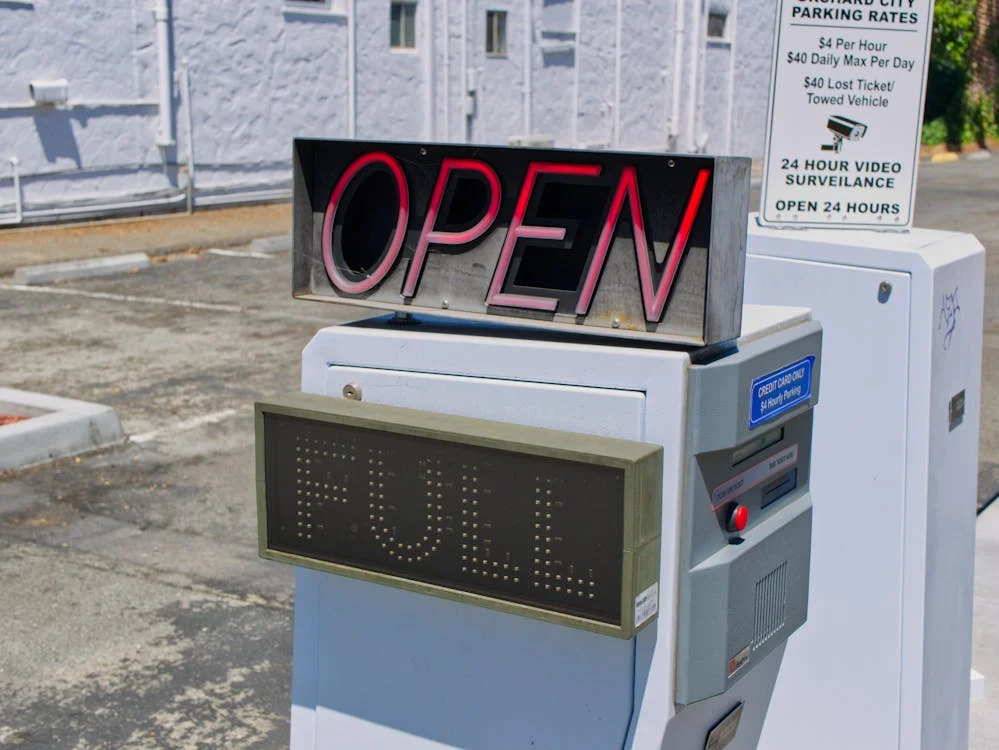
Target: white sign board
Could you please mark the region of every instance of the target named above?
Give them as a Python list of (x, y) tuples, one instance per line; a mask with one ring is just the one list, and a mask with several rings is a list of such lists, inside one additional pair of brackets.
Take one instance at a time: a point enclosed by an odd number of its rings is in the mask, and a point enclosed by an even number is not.
[(800, 227), (831, 226), (897, 229), (911, 228), (933, 7), (933, 0), (779, 0), (772, 87), (761, 199), (760, 219), (763, 224)]

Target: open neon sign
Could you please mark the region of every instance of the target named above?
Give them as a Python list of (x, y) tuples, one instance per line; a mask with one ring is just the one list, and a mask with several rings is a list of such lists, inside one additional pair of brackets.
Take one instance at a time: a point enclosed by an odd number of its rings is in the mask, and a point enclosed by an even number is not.
[[(706, 333), (710, 287), (720, 285), (712, 278), (711, 255), (733, 257), (745, 251), (745, 199), (718, 222), (716, 195), (737, 195), (731, 164), (748, 160), (391, 144), (297, 141), (296, 146), (296, 295), (397, 309), (446, 309), (451, 314), (498, 314), (571, 325), (587, 325), (672, 336), (687, 344), (737, 336), (737, 319), (715, 336)], [(727, 223), (737, 228), (727, 234), (737, 241), (715, 248), (716, 225)], [(724, 263), (739, 273), (728, 285), (741, 302), (741, 261)]]

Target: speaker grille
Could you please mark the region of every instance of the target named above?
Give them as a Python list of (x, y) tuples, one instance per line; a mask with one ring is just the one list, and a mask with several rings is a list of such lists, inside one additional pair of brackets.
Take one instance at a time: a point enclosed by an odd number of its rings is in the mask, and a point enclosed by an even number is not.
[(757, 582), (755, 590), (755, 612), (753, 650), (759, 649), (784, 626), (786, 613), (786, 581), (787, 563), (786, 561)]

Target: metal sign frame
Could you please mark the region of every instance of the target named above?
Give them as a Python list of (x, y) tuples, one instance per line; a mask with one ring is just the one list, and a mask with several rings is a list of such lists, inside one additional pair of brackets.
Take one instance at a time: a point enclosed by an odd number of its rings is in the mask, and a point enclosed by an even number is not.
[(395, 143), (297, 139), (294, 145), (293, 292), (297, 298), (496, 322), (498, 315), (507, 323), (699, 346), (731, 340), (739, 336), (749, 197), (750, 160), (742, 158)]
[[(656, 600), (660, 559), (663, 446), (624, 440), (409, 409), (301, 393), (292, 393), (256, 403), (255, 410), (259, 553), (264, 558), (532, 618), (627, 639), (654, 619), (656, 608), (650, 606), (650, 598)], [(622, 472), (623, 552), (621, 564), (621, 600), (620, 621), (614, 624), (515, 601), (490, 596), (275, 549), (268, 539), (268, 506), (274, 500), (267, 493), (266, 415), (284, 415), (306, 420), (350, 426), (393, 434), (470, 445), (510, 453), (552, 458), (563, 462), (596, 465), (618, 469)]]

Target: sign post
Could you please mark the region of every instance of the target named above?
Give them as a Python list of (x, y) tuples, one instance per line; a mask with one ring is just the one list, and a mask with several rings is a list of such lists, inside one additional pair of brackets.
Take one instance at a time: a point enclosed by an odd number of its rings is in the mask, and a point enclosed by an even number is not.
[(835, 3), (812, 0), (779, 0), (771, 102), (765, 154), (760, 220), (764, 225), (806, 227), (843, 227), (906, 230), (911, 227), (933, 8), (933, 0), (841, 0)]

